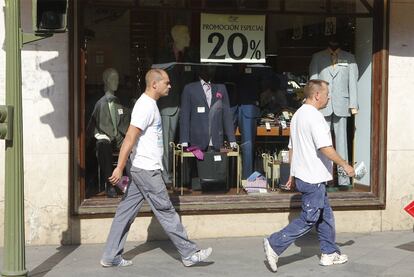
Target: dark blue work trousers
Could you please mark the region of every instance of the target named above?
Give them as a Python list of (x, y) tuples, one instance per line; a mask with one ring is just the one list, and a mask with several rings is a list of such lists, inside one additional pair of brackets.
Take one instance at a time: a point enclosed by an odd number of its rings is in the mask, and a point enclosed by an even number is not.
[(307, 183), (297, 178), (295, 180), (297, 190), (302, 193), (302, 209), (300, 217), (295, 219), (280, 231), (272, 234), (269, 238), (270, 245), (278, 255), (282, 254), (296, 239), (306, 234), (315, 226), (317, 231), (320, 244), (320, 249), (323, 254), (330, 254), (336, 252), (340, 254), (340, 250), (335, 243), (335, 224), (333, 212), (326, 192), (325, 183), (313, 184)]

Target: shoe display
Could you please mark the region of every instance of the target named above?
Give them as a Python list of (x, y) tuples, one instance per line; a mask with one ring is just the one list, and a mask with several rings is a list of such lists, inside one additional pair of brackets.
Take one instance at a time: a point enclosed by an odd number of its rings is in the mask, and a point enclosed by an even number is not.
[(342, 264), (347, 262), (348, 260), (348, 259), (347, 255), (334, 252), (335, 253), (329, 254), (322, 254), (321, 257), (319, 265), (326, 266), (337, 264)]
[(131, 260), (126, 260), (122, 258), (121, 259), (119, 262), (114, 262), (108, 263), (101, 260), (100, 263), (103, 267), (122, 267), (131, 266), (133, 264)]
[(270, 244), (267, 238), (264, 238), (263, 241), (265, 255), (269, 265), (273, 272), (276, 272), (277, 270), (277, 264), (278, 258), (279, 256), (275, 253)]
[(189, 267), (201, 262), (208, 258), (211, 254), (212, 252), (212, 248), (210, 247), (206, 249), (202, 249), (198, 251), (189, 257), (185, 258), (182, 258), (182, 263), (183, 261), (184, 266)]

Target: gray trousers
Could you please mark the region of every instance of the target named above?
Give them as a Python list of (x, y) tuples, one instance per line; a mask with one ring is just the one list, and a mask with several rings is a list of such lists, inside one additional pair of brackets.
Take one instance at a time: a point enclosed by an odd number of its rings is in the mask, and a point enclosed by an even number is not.
[(103, 261), (108, 263), (117, 262), (122, 259), (121, 255), (123, 252), (128, 232), (142, 205), (144, 199), (148, 202), (154, 214), (166, 233), (177, 249), (181, 257), (185, 258), (190, 256), (199, 250), (198, 246), (189, 239), (177, 213), (170, 200), (164, 183), (162, 179), (160, 170), (146, 170), (132, 167), (129, 174), (132, 180), (127, 189), (117, 209), (115, 214), (102, 258)]
[[(348, 157), (347, 126), (347, 117), (339, 117), (334, 114), (324, 117), (331, 129), (333, 127), (334, 132), (335, 136), (335, 148), (337, 152), (344, 160), (348, 161)], [(338, 176), (338, 186), (346, 186), (350, 185), (350, 178), (346, 176)]]
[(163, 178), (166, 183), (172, 183), (172, 161), (173, 157), (172, 150), (169, 144), (172, 141), (174, 141), (179, 119), (179, 108), (174, 115), (161, 115), (163, 134), (163, 145), (164, 149), (163, 160), (163, 165), (164, 169), (163, 174)]

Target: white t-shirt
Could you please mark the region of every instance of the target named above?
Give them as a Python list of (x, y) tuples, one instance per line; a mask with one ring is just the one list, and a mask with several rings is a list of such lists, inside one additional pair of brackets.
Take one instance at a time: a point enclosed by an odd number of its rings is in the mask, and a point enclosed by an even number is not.
[(161, 116), (155, 100), (144, 93), (140, 97), (135, 104), (132, 112), (131, 121), (131, 125), (132, 125), (142, 130), (141, 136), (139, 136), (130, 156), (133, 166), (139, 168), (147, 170), (154, 170), (159, 169), (163, 170), (162, 162), (163, 150), (163, 142)]
[(332, 146), (332, 140), (329, 126), (326, 122), (322, 113), (313, 106), (308, 104), (305, 104), (297, 110), (292, 119), (290, 127), (290, 133), (289, 148), (294, 150), (292, 155), (290, 174), (300, 179), (305, 182), (314, 184), (332, 180), (332, 162), (318, 150), (323, 147)]

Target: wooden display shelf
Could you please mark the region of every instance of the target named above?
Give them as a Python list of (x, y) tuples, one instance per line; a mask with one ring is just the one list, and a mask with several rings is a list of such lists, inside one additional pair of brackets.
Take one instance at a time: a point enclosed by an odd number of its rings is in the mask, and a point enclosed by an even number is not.
[[(256, 135), (259, 136), (289, 136), (290, 134), (290, 128), (287, 128), (283, 129), (279, 126), (270, 127), (272, 128), (269, 130), (264, 126), (257, 126), (257, 131)], [(237, 128), (235, 134), (236, 136), (240, 136), (239, 128)]]

